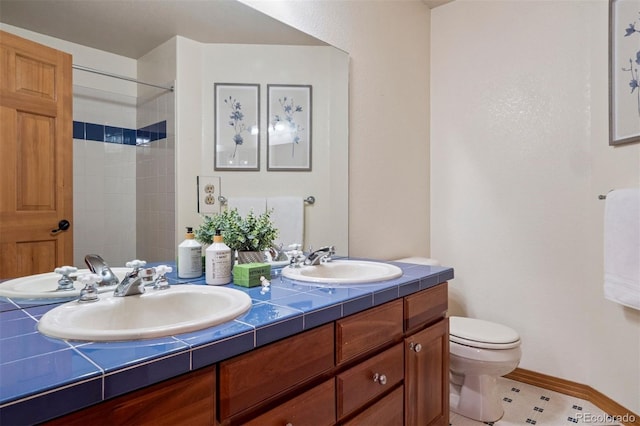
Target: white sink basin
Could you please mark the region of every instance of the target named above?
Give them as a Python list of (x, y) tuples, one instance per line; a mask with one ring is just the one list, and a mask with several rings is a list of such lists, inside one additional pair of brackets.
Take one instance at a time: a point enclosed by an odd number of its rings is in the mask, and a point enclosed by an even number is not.
[[(33, 299), (58, 299), (75, 298), (79, 297), (83, 285), (78, 282), (74, 282), (74, 290), (57, 291), (58, 281), (62, 275), (51, 272), (13, 279), (0, 283), (0, 296), (3, 297)], [(131, 268), (124, 268), (112, 267), (111, 270), (117, 276), (119, 280), (122, 280), (126, 274), (131, 271)], [(113, 291), (115, 286), (105, 286), (97, 288), (100, 293), (104, 292)], [(81, 269), (70, 275), (73, 277), (85, 273), (90, 273), (89, 269)]]
[(355, 260), (334, 260), (325, 264), (314, 266), (303, 266), (299, 268), (285, 267), (282, 271), (282, 275), (287, 278), (300, 281), (327, 284), (361, 284), (374, 283), (400, 277), (403, 273), (399, 267), (393, 265), (380, 262), (376, 262)]
[(184, 285), (173, 285), (167, 290), (147, 290), (144, 294), (123, 297), (101, 296), (99, 301), (90, 303), (68, 302), (46, 313), (38, 323), (38, 331), (51, 337), (76, 340), (99, 341), (116, 341), (155, 338), (195, 331), (229, 321), (249, 310), (251, 306), (251, 300), (247, 294), (238, 290), (221, 287), (214, 287), (202, 285)]

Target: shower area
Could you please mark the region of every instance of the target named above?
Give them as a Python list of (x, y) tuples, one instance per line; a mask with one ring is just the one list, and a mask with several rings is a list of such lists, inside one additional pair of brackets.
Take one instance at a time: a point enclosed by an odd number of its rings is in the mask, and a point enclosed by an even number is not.
[(100, 255), (112, 266), (123, 266), (128, 260), (139, 259), (149, 261), (172, 261), (175, 256), (175, 96), (172, 80), (158, 80), (161, 76), (143, 60), (133, 61), (133, 66), (136, 70), (136, 78), (75, 64), (74, 56), (73, 115), (73, 128), (74, 266), (84, 266), (84, 255), (91, 253)]

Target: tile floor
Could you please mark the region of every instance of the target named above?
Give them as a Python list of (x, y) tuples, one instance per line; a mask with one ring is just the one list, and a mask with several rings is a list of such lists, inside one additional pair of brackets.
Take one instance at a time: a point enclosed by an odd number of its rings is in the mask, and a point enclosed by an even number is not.
[(498, 378), (499, 393), (502, 397), (505, 410), (503, 418), (494, 423), (485, 423), (472, 420), (451, 411), (449, 422), (451, 426), (467, 426), (494, 425), (498, 426), (521, 425), (556, 426), (580, 424), (603, 425), (611, 426), (620, 424), (606, 419), (606, 414), (600, 409), (588, 401), (523, 383), (504, 378)]

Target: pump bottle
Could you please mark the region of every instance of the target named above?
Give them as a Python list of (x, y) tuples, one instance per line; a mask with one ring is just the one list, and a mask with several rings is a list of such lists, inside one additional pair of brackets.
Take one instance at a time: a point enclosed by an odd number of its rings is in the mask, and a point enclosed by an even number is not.
[(232, 280), (231, 269), (232, 271), (232, 262), (231, 249), (223, 242), (223, 238), (218, 229), (214, 235), (213, 242), (205, 251), (205, 266), (206, 284), (211, 285), (222, 285), (230, 283)]
[(178, 247), (178, 253), (177, 270), (178, 278), (197, 278), (202, 276), (202, 245), (196, 241), (191, 227), (187, 227), (187, 232), (184, 240)]

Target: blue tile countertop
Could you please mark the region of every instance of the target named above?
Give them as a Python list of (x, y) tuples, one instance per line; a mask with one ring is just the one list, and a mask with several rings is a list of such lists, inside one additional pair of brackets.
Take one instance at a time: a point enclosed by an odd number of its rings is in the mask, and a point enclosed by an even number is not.
[[(353, 286), (329, 287), (302, 283), (273, 275), (269, 292), (263, 292), (261, 287), (246, 288), (230, 284), (226, 286), (244, 291), (252, 298), (252, 307), (248, 312), (232, 321), (195, 332), (155, 339), (117, 342), (92, 342), (70, 341), (46, 337), (37, 331), (37, 321), (49, 310), (55, 308), (57, 304), (42, 305), (21, 303), (6, 299), (0, 301), (0, 424), (4, 426), (39, 423), (84, 408), (102, 401), (218, 362), (269, 343), (433, 286), (454, 278), (453, 268), (394, 263), (403, 269), (403, 277), (379, 283)], [(167, 275), (171, 284), (205, 284), (204, 277), (194, 280), (178, 280), (175, 273)]]

